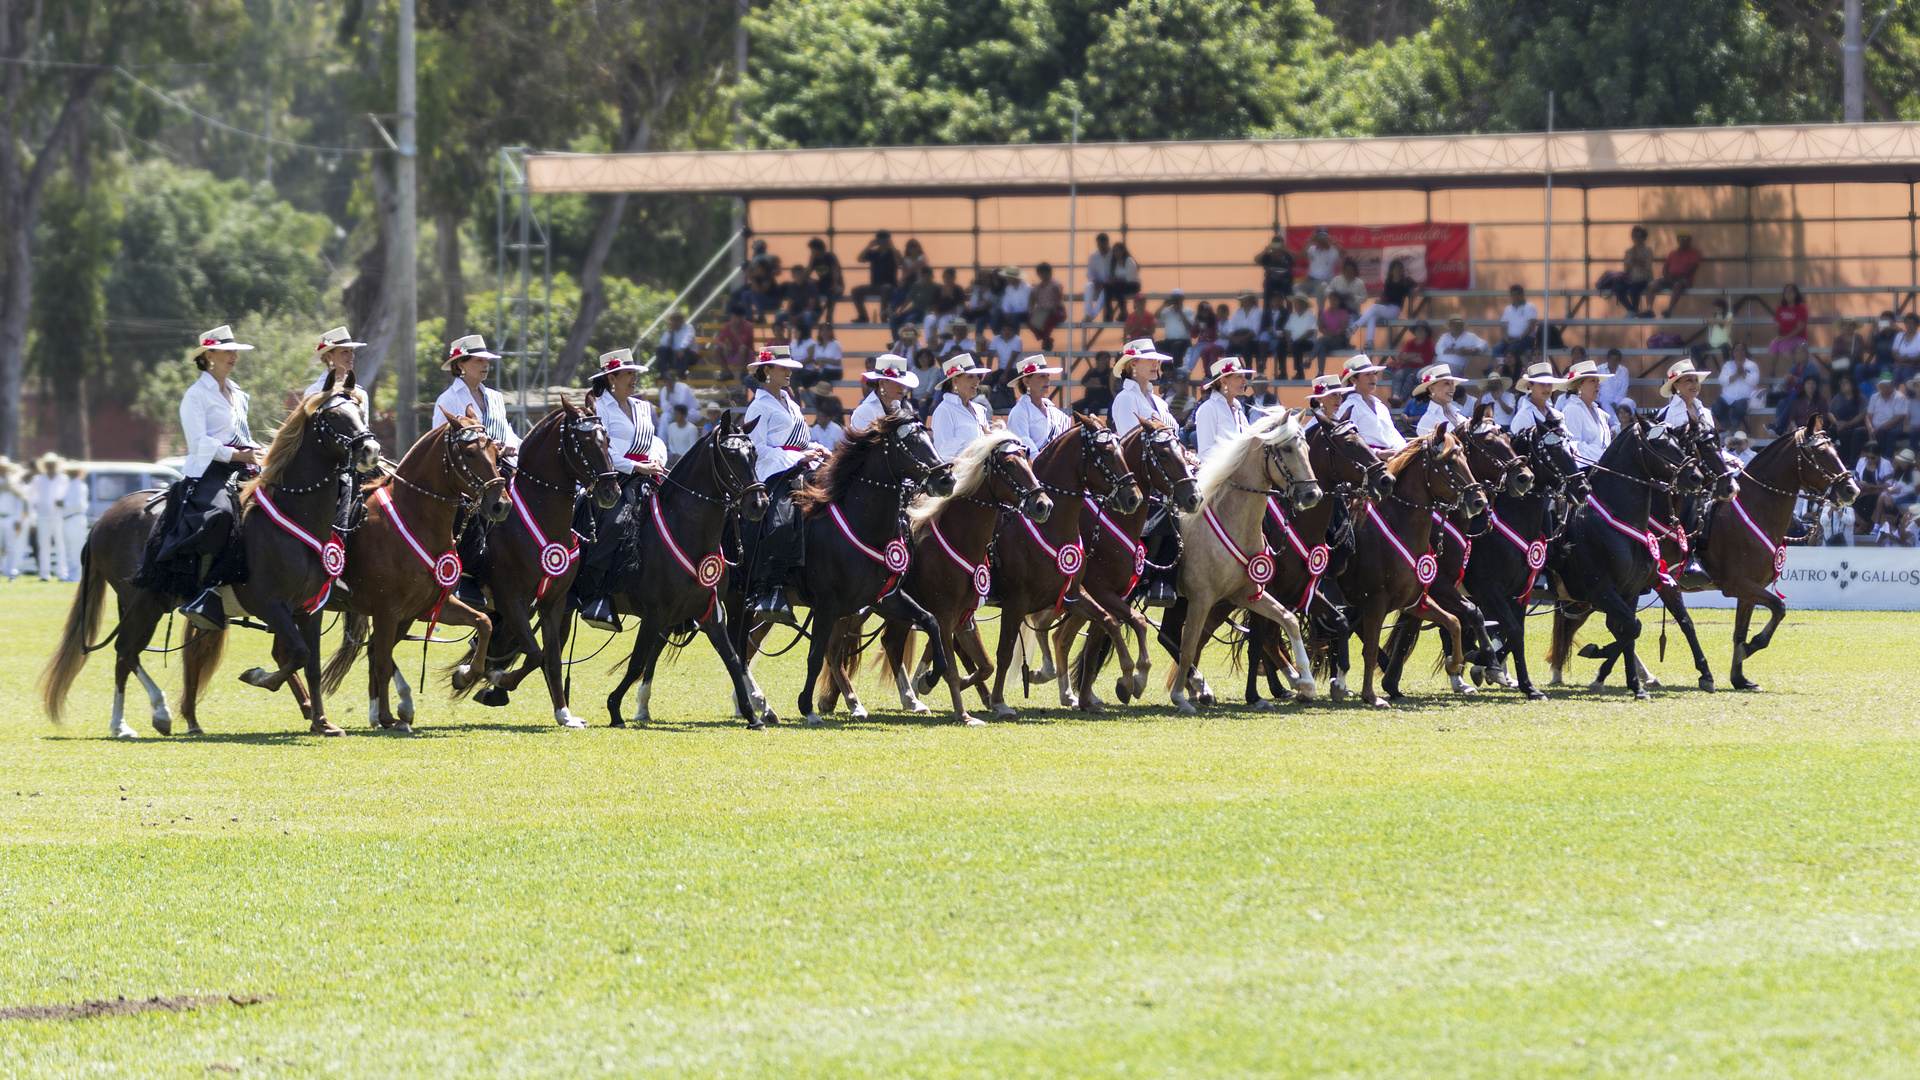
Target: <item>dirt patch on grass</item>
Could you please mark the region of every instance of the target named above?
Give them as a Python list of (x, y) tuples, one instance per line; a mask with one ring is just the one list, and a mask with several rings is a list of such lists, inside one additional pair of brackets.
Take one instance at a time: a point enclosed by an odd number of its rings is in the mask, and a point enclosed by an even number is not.
[(0, 1021), (14, 1020), (61, 1021), (154, 1012), (184, 1012), (227, 1004), (244, 1007), (258, 1004), (273, 999), (275, 995), (186, 995), (166, 997), (158, 996), (145, 999), (135, 999), (122, 996), (113, 999), (91, 1000), (71, 1004), (19, 1006), (0, 1008)]

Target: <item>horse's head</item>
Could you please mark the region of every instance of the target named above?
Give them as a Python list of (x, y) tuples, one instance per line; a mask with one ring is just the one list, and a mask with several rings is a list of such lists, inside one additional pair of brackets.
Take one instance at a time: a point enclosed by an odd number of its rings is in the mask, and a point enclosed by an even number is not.
[(1044, 524), (1050, 517), (1054, 503), (1045, 493), (1032, 469), (1030, 458), (1023, 444), (1008, 435), (989, 451), (987, 458), (988, 476), (988, 491), (993, 501), (1016, 505), (1019, 512), (1037, 524)]
[[(579, 484), (590, 488), (595, 505), (602, 509), (612, 508), (620, 498), (620, 478), (613, 469), (604, 425), (596, 413), (579, 409), (569, 400), (563, 400), (558, 419), (560, 455), (570, 477)], [(523, 447), (523, 468), (527, 456)]]
[(330, 371), (322, 391), (323, 401), (311, 416), (311, 423), (328, 458), (336, 465), (344, 465), (358, 472), (370, 472), (379, 462), (381, 447), (367, 426), (352, 372), (348, 372), (343, 381), (336, 385), (336, 373)]
[(1535, 481), (1543, 490), (1551, 492), (1568, 486), (1567, 496), (1575, 502), (1585, 497), (1586, 479), (1572, 453), (1570, 439), (1556, 418), (1549, 417), (1546, 423), (1537, 424), (1512, 437), (1514, 449), (1524, 457), (1533, 473)]
[(1671, 484), (1674, 491), (1683, 495), (1698, 494), (1703, 488), (1704, 482), (1699, 463), (1681, 441), (1681, 434), (1662, 422), (1644, 417), (1636, 418), (1633, 430), (1640, 444), (1640, 462), (1647, 479), (1655, 485)]
[(1426, 481), (1430, 500), (1436, 504), (1456, 505), (1468, 514), (1478, 514), (1487, 508), (1488, 500), (1484, 491), (1475, 481), (1462, 440), (1455, 437), (1447, 427), (1441, 426), (1429, 435), (1426, 449), (1427, 467)]
[(1296, 412), (1275, 413), (1254, 429), (1261, 445), (1266, 486), (1276, 489), (1284, 488), (1290, 505), (1297, 511), (1303, 511), (1315, 506), (1323, 495), (1311, 466), (1306, 438)]
[(1825, 498), (1840, 506), (1851, 505), (1862, 494), (1859, 479), (1844, 465), (1833, 442), (1825, 430), (1822, 417), (1816, 414), (1806, 426), (1792, 436), (1797, 442), (1798, 483), (1801, 489)]
[(925, 424), (908, 413), (885, 418), (879, 422), (882, 430), (884, 460), (893, 476), (913, 480), (927, 494), (936, 498), (945, 498), (952, 494), (954, 486), (954, 472), (951, 463), (941, 461)]
[(1190, 460), (1179, 443), (1174, 429), (1156, 418), (1146, 417), (1124, 442), (1124, 459), (1132, 472), (1147, 477), (1149, 486), (1156, 495), (1169, 501), (1179, 513), (1192, 513), (1198, 511), (1201, 501), (1199, 485)]
[(463, 416), (441, 410), (447, 421), (443, 429), (443, 447), (447, 469), (454, 484), (462, 494), (477, 501), (480, 515), (489, 522), (499, 522), (506, 518), (511, 509), (506, 482), (499, 469), (499, 446), (486, 432), (472, 406), (468, 406)]
[(756, 455), (750, 434), (759, 422), (758, 418), (736, 427), (731, 413), (723, 413), (720, 421), (711, 434), (709, 452), (714, 479), (726, 498), (738, 511), (744, 520), (760, 521), (770, 507), (770, 501), (765, 485), (756, 478)]
[(1483, 486), (1503, 486), (1509, 494), (1516, 498), (1525, 496), (1533, 487), (1535, 477), (1525, 458), (1518, 454), (1508, 433), (1492, 422), (1474, 423), (1461, 437), (1470, 470), (1477, 484)]
[(1323, 447), (1327, 468), (1326, 479), (1337, 487), (1356, 487), (1364, 485), (1366, 495), (1376, 500), (1384, 499), (1393, 488), (1393, 479), (1382, 462), (1351, 422), (1345, 420), (1329, 421), (1322, 418), (1309, 433), (1309, 442)]
[(1082, 414), (1075, 414), (1081, 442), (1083, 464), (1081, 481), (1084, 489), (1110, 503), (1120, 514), (1130, 514), (1139, 509), (1145, 498), (1134, 472), (1127, 466), (1119, 440), (1103, 420)]
[(1701, 473), (1703, 485), (1710, 485), (1714, 502), (1726, 502), (1738, 494), (1738, 482), (1733, 468), (1721, 452), (1717, 438), (1709, 426), (1695, 421), (1688, 425), (1691, 455)]

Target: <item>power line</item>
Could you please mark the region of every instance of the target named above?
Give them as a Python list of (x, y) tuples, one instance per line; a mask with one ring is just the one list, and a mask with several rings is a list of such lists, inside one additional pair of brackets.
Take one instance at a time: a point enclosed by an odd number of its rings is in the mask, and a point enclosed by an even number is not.
[(286, 148), (328, 153), (345, 153), (368, 154), (385, 152), (377, 148), (359, 147), (335, 147), (307, 144), (278, 139), (232, 125), (196, 110), (161, 90), (141, 80), (123, 67), (115, 66), (113, 70), (160, 100), (202, 121), (227, 132), (257, 141)]

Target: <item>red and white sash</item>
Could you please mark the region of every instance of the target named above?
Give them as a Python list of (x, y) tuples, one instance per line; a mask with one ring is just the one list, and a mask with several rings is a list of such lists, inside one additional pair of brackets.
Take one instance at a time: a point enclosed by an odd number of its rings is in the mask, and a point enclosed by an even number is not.
[(1074, 579), (1084, 567), (1084, 547), (1077, 538), (1057, 548), (1048, 543), (1031, 520), (1023, 514), (1019, 518), (1034, 541), (1055, 563), (1057, 571), (1065, 578), (1054, 609), (1058, 612), (1064, 602), (1066, 593), (1071, 587)]
[(334, 583), (344, 570), (345, 556), (344, 544), (337, 532), (332, 533), (328, 541), (323, 544), (279, 510), (272, 501), (265, 486), (261, 486), (254, 489), (254, 502), (279, 526), (318, 554), (326, 580), (317, 594), (302, 606), (304, 611), (310, 614), (320, 609), (329, 597)]
[(1536, 539), (1530, 543), (1522, 539), (1514, 529), (1498, 517), (1497, 513), (1490, 506), (1488, 512), (1490, 521), (1497, 532), (1506, 538), (1518, 548), (1526, 560), (1529, 570), (1529, 574), (1526, 585), (1516, 599), (1523, 604), (1529, 599), (1539, 571), (1544, 565), (1548, 548), (1544, 539)]
[(381, 506), (398, 534), (432, 574), (436, 584), (440, 586), (443, 592), (458, 583), (462, 570), (461, 559), (455, 550), (450, 550), (437, 557), (431, 555), (415, 537), (402, 519), (390, 494), (389, 485), (377, 489), (371, 500)]
[(844, 536), (855, 548), (890, 572), (887, 581), (876, 596), (876, 601), (892, 590), (911, 563), (911, 552), (904, 540), (898, 537), (891, 538), (882, 550), (876, 550), (862, 541), (855, 535), (846, 521), (838, 505), (829, 505), (829, 515)]
[(711, 618), (717, 603), (717, 584), (725, 568), (724, 560), (718, 552), (708, 554), (696, 565), (676, 542), (661, 513), (659, 496), (657, 492), (649, 498), (653, 519), (660, 536), (669, 553), (685, 572), (701, 587), (708, 589), (710, 593), (710, 602), (706, 614), (702, 616), (701, 621)]
[(1433, 511), (1432, 516), (1435, 523), (1441, 526), (1448, 535), (1461, 545), (1463, 552), (1456, 586), (1463, 584), (1466, 565), (1471, 556), (1472, 539), (1464, 535), (1448, 516), (1443, 515), (1437, 511)]
[(543, 577), (536, 594), (536, 600), (543, 599), (552, 579), (566, 573), (579, 557), (580, 549), (577, 536), (573, 548), (567, 548), (556, 542), (549, 542), (517, 491), (517, 474), (515, 479), (508, 484), (512, 504), (539, 549), (539, 561)]
[(1368, 516), (1412, 570), (1423, 591), (1434, 581), (1437, 575), (1437, 559), (1430, 553), (1422, 554), (1416, 558), (1388, 525), (1372, 502), (1367, 502), (1366, 509)]
[[(1102, 506), (1089, 495), (1083, 495), (1083, 500), (1086, 506), (1107, 529), (1117, 537), (1122, 543), (1126, 542), (1127, 533), (1107, 515)], [(1121, 595), (1129, 595), (1144, 571), (1146, 546), (1136, 539), (1133, 543), (1135, 562), (1132, 577), (1126, 590)]]
[(1675, 583), (1660, 552), (1658, 536), (1650, 532), (1642, 532), (1621, 522), (1612, 515), (1594, 495), (1588, 494), (1587, 505), (1597, 513), (1605, 523), (1623, 535), (1646, 547), (1654, 561), (1662, 584), (1671, 586)]
[(1295, 610), (1305, 612), (1317, 592), (1318, 582), (1328, 567), (1330, 560), (1330, 547), (1324, 543), (1308, 548), (1274, 498), (1270, 496), (1266, 499), (1268, 512), (1283, 531), (1289, 542), (1305, 563), (1309, 576), (1309, 581)]
[(1730, 501), (1741, 519), (1764, 546), (1772, 548), (1774, 553), (1774, 567), (1773, 578), (1768, 582), (1769, 586), (1778, 581), (1784, 570), (1786, 558), (1786, 547), (1783, 543), (1770, 536), (1758, 526), (1745, 509), (1740, 499), (1736, 497)]
[(1263, 535), (1260, 551), (1251, 556), (1246, 555), (1228, 534), (1215, 515), (1213, 507), (1210, 503), (1203, 509), (1203, 516), (1216, 538), (1233, 558), (1243, 566), (1250, 582), (1256, 586), (1255, 592), (1246, 599), (1250, 602), (1257, 599), (1264, 593), (1264, 586), (1272, 580), (1275, 572), (1275, 564), (1271, 553), (1266, 547)]
[(940, 530), (937, 517), (929, 519), (928, 523), (930, 532), (947, 555), (971, 579), (975, 594), (974, 602), (961, 617), (959, 625), (964, 626), (970, 623), (973, 614), (990, 591), (992, 581), (990, 568), (985, 562), (975, 565), (960, 555), (946, 539)]

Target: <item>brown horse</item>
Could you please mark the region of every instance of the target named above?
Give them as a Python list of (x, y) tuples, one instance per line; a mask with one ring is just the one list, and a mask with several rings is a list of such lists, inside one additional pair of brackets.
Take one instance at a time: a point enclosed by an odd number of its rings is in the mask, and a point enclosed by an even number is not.
[[(1078, 583), (1086, 602), (1067, 607), (1052, 634), (1061, 706), (1096, 714), (1104, 712), (1094, 691), (1094, 682), (1108, 650), (1118, 649), (1121, 672), (1116, 681), (1116, 695), (1121, 704), (1145, 695), (1151, 664), (1149, 641), (1155, 627), (1127, 601), (1144, 567), (1145, 550), (1140, 541), (1150, 509), (1148, 500), (1168, 501), (1181, 514), (1199, 510), (1200, 496), (1197, 478), (1173, 428), (1156, 418), (1147, 417), (1119, 443), (1123, 462), (1129, 476), (1145, 477), (1149, 496), (1127, 514), (1084, 495), (1080, 529), (1086, 564)], [(1069, 665), (1069, 650), (1083, 625), (1089, 630), (1079, 661)], [(1125, 628), (1134, 629), (1139, 659), (1126, 646)]]
[[(954, 495), (946, 498), (921, 498), (908, 512), (913, 541), (911, 563), (901, 583), (908, 596), (933, 617), (940, 635), (929, 643), (935, 671), (944, 675), (952, 697), (956, 722), (973, 726), (984, 723), (967, 712), (963, 696), (965, 689), (983, 685), (994, 669), (975, 636), (958, 633), (962, 624), (970, 619), (991, 585), (989, 565), (996, 535), (1002, 526), (1022, 527), (1002, 519), (1005, 510), (1044, 525), (1054, 508), (1034, 474), (1024, 446), (1010, 432), (999, 428), (974, 440), (954, 461)], [(931, 683), (915, 689), (909, 683), (904, 655), (911, 623), (889, 619), (882, 632), (883, 655), (909, 708), (925, 712), (913, 692), (931, 692)], [(956, 645), (963, 649), (973, 673), (962, 680), (956, 665)]]
[[(273, 654), (279, 669), (270, 674), (256, 667), (241, 676), (243, 681), (272, 690), (291, 680), (297, 698), (307, 698), (296, 673), (304, 666), (317, 690), (319, 683), (320, 607), (331, 589), (343, 551), (333, 544), (332, 525), (338, 502), (338, 479), (347, 469), (368, 470), (377, 462), (380, 448), (367, 429), (351, 374), (337, 387), (330, 376), (322, 392), (308, 396), (281, 425), (268, 452), (263, 474), (244, 488), (239, 522), (250, 579), (231, 590), (241, 609), (260, 618), (275, 635)], [(137, 675), (148, 692), (155, 731), (170, 735), (172, 722), (163, 693), (141, 667), (140, 658), (164, 614), (180, 601), (133, 585), (149, 535), (161, 518), (165, 499), (152, 492), (138, 492), (120, 498), (90, 531), (82, 557), (82, 576), (60, 643), (42, 678), (43, 699), (50, 716), (59, 721), (66, 697), (89, 652), (106, 644), (86, 645), (97, 629), (106, 588), (111, 585), (118, 599), (115, 687), (110, 732), (116, 738), (136, 737), (123, 718), (127, 676)], [(221, 654), (225, 630), (211, 634), (190, 631), (185, 649), (186, 679), (182, 708), (189, 734), (201, 734), (195, 707), (198, 693)], [(317, 695), (303, 706), (315, 734), (338, 735)]]
[[(476, 696), (480, 703), (496, 707), (508, 704), (509, 696), (534, 670), (543, 670), (556, 722), (568, 728), (583, 728), (586, 723), (569, 712), (563, 675), (563, 656), (571, 626), (566, 604), (580, 552), (580, 538), (572, 535), (577, 486), (590, 489), (599, 508), (608, 509), (620, 498), (620, 486), (607, 450), (604, 428), (598, 416), (564, 401), (531, 429), (521, 444), (507, 495), (514, 512), (489, 529), (482, 586), (500, 625), (494, 639), (494, 655), (485, 658), (490, 685)], [(520, 667), (510, 672), (501, 670), (517, 654), (524, 656)], [(472, 653), (452, 670), (470, 666), (481, 658)], [(533, 612), (540, 616), (540, 638), (535, 638)]]
[[(1389, 704), (1374, 693), (1374, 679), (1379, 663), (1379, 637), (1388, 613), (1417, 607), (1447, 633), (1451, 646), (1446, 669), (1458, 687), (1465, 664), (1459, 620), (1429, 602), (1428, 587), (1438, 575), (1437, 560), (1431, 552), (1434, 513), (1461, 505), (1471, 515), (1485, 510), (1487, 496), (1476, 488), (1460, 441), (1444, 426), (1409, 443), (1385, 464), (1395, 483), (1384, 501), (1367, 505), (1356, 527), (1356, 553), (1338, 582), (1346, 598), (1359, 611), (1364, 673), (1361, 701), (1378, 708)], [(1332, 695), (1337, 702), (1347, 694), (1342, 671), (1332, 677)]]
[[(352, 592), (345, 606), (352, 614), (344, 641), (328, 663), (323, 677), (329, 693), (340, 685), (363, 647), (370, 649), (369, 720), (374, 727), (404, 733), (411, 732), (411, 715), (394, 716), (387, 695), (399, 674), (393, 650), (415, 620), (428, 619), (430, 623), (474, 627), (474, 656), (486, 657), (492, 624), (486, 615), (465, 605), (452, 593), (461, 573), (454, 529), (463, 505), (469, 509), (469, 527), (479, 527), (472, 515), (497, 523), (511, 512), (497, 446), (469, 407), (464, 417), (442, 411), (447, 421), (417, 441), (392, 473), (364, 486), (369, 495), (365, 518), (349, 541), (344, 579)], [(470, 664), (453, 674), (454, 689), (462, 690), (480, 676), (481, 665)]]

